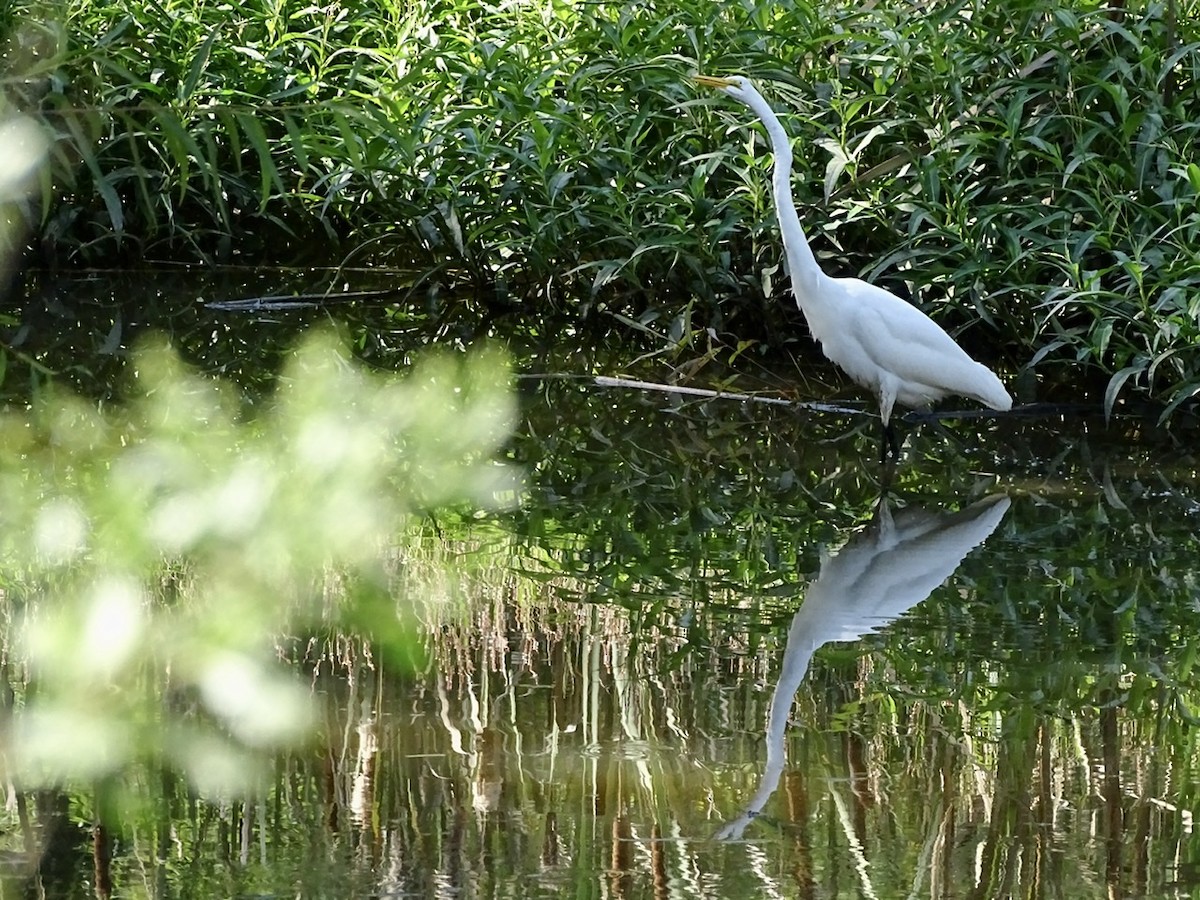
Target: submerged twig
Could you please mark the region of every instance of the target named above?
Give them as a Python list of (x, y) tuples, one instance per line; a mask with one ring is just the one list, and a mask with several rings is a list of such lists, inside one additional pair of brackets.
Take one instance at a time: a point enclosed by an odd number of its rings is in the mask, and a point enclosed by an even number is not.
[(406, 289), (396, 288), (385, 289), (354, 291), (334, 293), (319, 293), (274, 295), (226, 300), (209, 301), (204, 304), (207, 308), (221, 311), (238, 312), (308, 308), (329, 304), (351, 302), (363, 300), (383, 300), (402, 295)]
[(722, 399), (778, 405), (827, 412), (834, 412), (858, 415), (866, 414), (863, 410), (848, 408), (827, 403), (794, 401), (783, 398), (762, 396), (737, 392), (723, 391), (657, 383), (611, 376), (594, 376), (594, 383), (601, 387), (616, 387), (681, 394), (709, 399)]
[(746, 402), (756, 402), (780, 405), (791, 405), (792, 401), (781, 398), (760, 396), (748, 394), (650, 382), (626, 378), (605, 376), (595, 376), (594, 381), (598, 387), (616, 387), (665, 392), (715, 399), (728, 399)]

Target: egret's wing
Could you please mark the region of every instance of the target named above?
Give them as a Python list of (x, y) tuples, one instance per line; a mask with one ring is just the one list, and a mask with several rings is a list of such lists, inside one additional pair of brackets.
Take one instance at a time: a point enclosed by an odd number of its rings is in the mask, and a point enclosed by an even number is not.
[(846, 302), (854, 308), (848, 327), (868, 358), (878, 366), (906, 382), (924, 385), (949, 393), (971, 394), (980, 376), (981, 367), (939, 326), (919, 309), (882, 289), (863, 281), (848, 278)]
[(994, 495), (955, 513), (930, 515), (928, 510), (910, 506), (895, 513), (889, 538), (882, 542), (870, 529), (857, 534), (823, 565), (817, 579), (811, 584), (789, 634), (789, 653), (794, 643), (803, 647), (808, 655), (825, 642), (854, 640), (884, 625), (924, 599), (955, 570), (965, 555), (995, 530), (1011, 503), (1005, 495)]
[(917, 509), (910, 530), (905, 509), (895, 514), (896, 528), (903, 536), (895, 545), (880, 553), (847, 589), (854, 599), (849, 603), (864, 623), (873, 619), (878, 626), (895, 618), (926, 598), (956, 570), (966, 554), (983, 542), (999, 525), (1011, 503), (1006, 495), (994, 495), (955, 513), (940, 516), (932, 528), (927, 516)]

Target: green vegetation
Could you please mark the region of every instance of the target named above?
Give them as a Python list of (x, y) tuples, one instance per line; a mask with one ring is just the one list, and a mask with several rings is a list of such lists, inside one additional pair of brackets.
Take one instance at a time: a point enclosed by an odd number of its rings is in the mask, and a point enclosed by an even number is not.
[(914, 9), (907, 3), (820, 5), (769, 2), (646, 4), (437, 2), (313, 6), (291, 2), (130, 4), (102, 0), (18, 1), (0, 19), (5, 49), (0, 113), (36, 115), (53, 142), (41, 194), (25, 208), (42, 254), (88, 263), (119, 258), (314, 258), (392, 266), (405, 287), (437, 307), (468, 295), (536, 316), (619, 314), (642, 322), (673, 321), (663, 337), (684, 346), (706, 326), (750, 340), (797, 333), (769, 205), (765, 145), (745, 124), (745, 111), (696, 94), (686, 78), (694, 70), (749, 72), (768, 85), (798, 144), (795, 190), (818, 250), (835, 272), (867, 275), (912, 296), (947, 326), (987, 360), (1080, 387), (1080, 363), (1109, 408), (1135, 390), (1173, 410), (1200, 390), (1200, 163), (1200, 5), (1194, 0), (1142, 1), (1118, 13), (1089, 0), (958, 2)]
[(316, 333), (292, 355), (275, 395), (256, 409), (245, 409), (229, 386), (191, 373), (166, 348), (146, 348), (132, 361), (134, 400), (103, 415), (88, 400), (47, 394), (32, 413), (11, 411), (0, 418), (0, 562), (5, 678), (11, 681), (18, 711), (0, 741), (6, 771), (28, 785), (113, 778), (136, 764), (166, 765), (207, 793), (244, 789), (258, 778), (268, 750), (306, 740), (311, 725), (309, 687), (276, 660), (321, 651), (334, 632), (370, 636), (387, 660), (410, 660), (414, 636), (391, 594), (394, 557), (403, 551), (415, 517), (432, 509), (464, 505), (471, 511), (511, 501), (515, 484), (511, 471), (493, 458), (511, 428), (514, 411), (502, 359), (479, 353), (470, 361), (431, 357), (402, 380), (363, 372), (325, 333)]
[[(794, 879), (839, 893), (854, 867), (894, 893), (940, 877), (996, 897), (1016, 878), (1031, 897), (1043, 879), (1073, 896), (1150, 892), (1189, 878), (1200, 700), (1194, 620), (1195, 458), (1184, 421), (1153, 448), (1139, 417), (1120, 418), (1101, 443), (1088, 423), (1065, 439), (1020, 416), (920, 430), (889, 487), (895, 503), (940, 512), (1004, 491), (1012, 510), (991, 540), (895, 629), (816, 653), (793, 710), (787, 775), (746, 849), (709, 840), (753, 793), (763, 762), (761, 734), (788, 624), (829, 550), (871, 519), (881, 491), (873, 422), (783, 408), (606, 392), (567, 377), (522, 381), (520, 425), (504, 362), (488, 352), (454, 360), (429, 354), (429, 343), (468, 346), (499, 312), (523, 316), (512, 351), (527, 370), (588, 374), (605, 367), (589, 338), (609, 327), (638, 338), (634, 375), (670, 361), (773, 387), (778, 350), (799, 350), (806, 391), (820, 394), (787, 285), (768, 192), (770, 159), (744, 109), (692, 89), (690, 72), (750, 72), (765, 86), (797, 141), (796, 195), (808, 230), (830, 271), (863, 274), (913, 298), (987, 360), (1050, 399), (1056, 385), (1105, 403), (1149, 399), (1166, 420), (1200, 391), (1200, 164), (1200, 0), (1108, 9), (1084, 0), (872, 4), (480, 2), (326, 4), (14, 0), (0, 14), (0, 724), (0, 767), (15, 802), (0, 822), (0, 861), (45, 875), (58, 859), (85, 860), (99, 897), (115, 831), (125, 883), (172, 884), (180, 895), (379, 893), (414, 860), (420, 894), (450, 873), (488, 889), (499, 880), (633, 896), (619, 880), (640, 867), (658, 884), (720, 870), (729, 897)], [(358, 361), (323, 332), (290, 349), (303, 313), (237, 330), (207, 309), (176, 310), (171, 341), (195, 369), (158, 345), (122, 355), (158, 290), (139, 268), (91, 318), (51, 295), (18, 315), (7, 277), (19, 256), (50, 280), (65, 267), (186, 261), (339, 264), (344, 280), (397, 283), (403, 303), (339, 314)], [(513, 469), (527, 478), (517, 509), (485, 513), (513, 498)], [(401, 379), (368, 371), (362, 362), (409, 369)], [(75, 843), (58, 853), (53, 819)], [(78, 821), (97, 826), (82, 851)], [(64, 392), (76, 377), (91, 401)]]

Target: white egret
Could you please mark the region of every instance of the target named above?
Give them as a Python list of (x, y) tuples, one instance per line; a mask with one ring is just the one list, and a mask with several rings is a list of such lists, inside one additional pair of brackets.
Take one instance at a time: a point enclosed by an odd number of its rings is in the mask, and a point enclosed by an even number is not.
[(780, 121), (750, 80), (743, 76), (714, 77), (699, 75), (694, 78), (701, 85), (716, 88), (754, 110), (766, 128), (774, 154), (773, 193), (795, 299), (824, 354), (855, 381), (877, 395), (884, 434), (884, 455), (898, 456), (898, 446), (890, 419), (895, 404), (921, 408), (950, 394), (972, 398), (993, 409), (1006, 411), (1012, 408), (1012, 399), (997, 376), (962, 350), (944, 330), (920, 310), (886, 290), (857, 278), (831, 277), (820, 268), (804, 234), (791, 194), (790, 181), (793, 157), (790, 142)]

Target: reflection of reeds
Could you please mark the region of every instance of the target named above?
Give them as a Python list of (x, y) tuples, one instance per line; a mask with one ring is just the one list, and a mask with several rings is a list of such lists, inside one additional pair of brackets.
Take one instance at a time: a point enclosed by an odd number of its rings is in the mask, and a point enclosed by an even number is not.
[[(902, 619), (860, 644), (832, 644), (818, 651), (790, 712), (783, 785), (740, 844), (718, 845), (709, 840), (718, 824), (753, 791), (761, 769), (762, 739), (786, 634), (762, 624), (785, 621), (797, 598), (763, 599), (755, 610), (745, 595), (728, 596), (712, 609), (663, 597), (651, 622), (639, 610), (567, 600), (589, 593), (589, 583), (554, 571), (553, 560), (532, 563), (520, 546), (498, 539), (469, 547), (440, 540), (415, 543), (392, 559), (399, 605), (419, 623), (420, 665), (403, 669), (356, 638), (328, 637), (312, 684), (325, 705), (318, 745), (279, 758), (273, 781), (251, 802), (212, 806), (195, 802), (178, 780), (154, 783), (163, 800), (133, 849), (163, 880), (204, 878), (208, 896), (243, 894), (248, 883), (288, 873), (305, 896), (599, 893), (621, 896), (833, 896), (849, 891), (878, 896), (954, 897), (1152, 895), (1176, 877), (1189, 852), (1198, 750), (1185, 724), (1168, 712), (1162, 692), (1146, 690), (1120, 668), (1101, 673), (1081, 665), (1079, 646), (1056, 645), (1051, 657), (1010, 660), (985, 656), (989, 639), (945, 624), (950, 609), (979, 601), (973, 587), (987, 565), (968, 559), (958, 580), (928, 601), (920, 619)], [(1016, 670), (1043, 667), (1043, 696), (1005, 692)], [(976, 656), (930, 660), (925, 648), (971, 641)], [(225, 873), (195, 872), (183, 860), (224, 859)], [(748, 608), (741, 628), (729, 610)], [(514, 555), (531, 575), (515, 577)]]
[[(1161, 883), (1186, 845), (1189, 820), (1170, 773), (1191, 770), (1197, 760), (1181, 729), (1147, 715), (1153, 705), (1056, 708), (1044, 698), (1004, 697), (997, 688), (1007, 671), (995, 661), (947, 673), (952, 686), (915, 683), (902, 662), (924, 635), (901, 623), (871, 641), (873, 651), (835, 646), (819, 654), (793, 708), (784, 786), (745, 843), (718, 852), (708, 840), (718, 822), (753, 789), (781, 634), (761, 640), (753, 657), (745, 655), (746, 636), (695, 622), (713, 641), (690, 644), (687, 629), (658, 624), (639, 632), (636, 611), (563, 601), (558, 593), (586, 594), (586, 585), (552, 574), (534, 584), (514, 582), (509, 568), (481, 566), (464, 572), (451, 593), (432, 593), (420, 607), (428, 671), (380, 679), (379, 842), (408, 848), (407, 858), (440, 861), (441, 876), (469, 881), (534, 876), (547, 886), (603, 878), (617, 897), (657, 883), (667, 896), (819, 893), (851, 878), (882, 897), (902, 889), (936, 897), (1037, 895), (1058, 884), (1095, 897), (1135, 876), (1142, 885)], [(421, 562), (408, 560), (409, 584), (420, 582)]]

